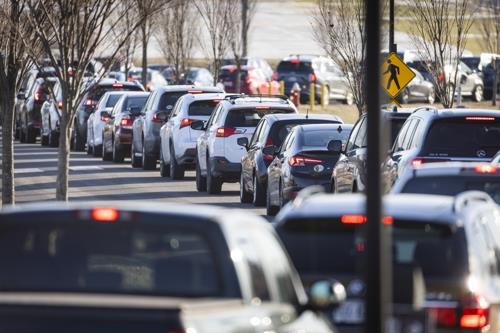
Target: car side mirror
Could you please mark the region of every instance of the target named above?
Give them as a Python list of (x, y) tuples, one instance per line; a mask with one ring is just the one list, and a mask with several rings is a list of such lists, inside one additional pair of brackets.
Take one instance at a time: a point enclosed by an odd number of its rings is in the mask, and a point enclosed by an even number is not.
[(274, 156), (276, 155), (278, 151), (278, 147), (277, 147), (273, 145), (269, 145), (271, 146), (267, 146), (262, 149), (262, 153), (265, 155), (269, 155)]
[(339, 154), (342, 152), (342, 141), (340, 140), (331, 140), (330, 142), (329, 140), (327, 147), (328, 151)]
[(339, 282), (333, 279), (329, 280), (324, 280), (318, 281), (313, 284), (309, 290), (309, 299), (308, 308), (314, 311), (318, 311), (331, 310), (335, 308), (344, 302), (346, 298), (346, 291), (344, 286)]
[(190, 126), (192, 130), (198, 130), (202, 131), (205, 130), (205, 123), (203, 121), (199, 120), (195, 121), (193, 121)]
[(24, 92), (19, 92), (17, 95), (17, 99), (25, 99), (26, 97)]
[(248, 147), (249, 142), (247, 137), (239, 137), (241, 138), (237, 138), (237, 143), (240, 147), (241, 146), (245, 148), (249, 148)]

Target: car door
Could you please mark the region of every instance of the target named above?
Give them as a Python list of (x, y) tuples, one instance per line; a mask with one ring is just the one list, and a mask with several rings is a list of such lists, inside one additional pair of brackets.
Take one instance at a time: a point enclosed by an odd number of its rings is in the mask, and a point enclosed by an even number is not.
[(354, 144), (358, 135), (359, 130), (365, 121), (366, 117), (362, 117), (355, 125), (350, 135), (344, 151), (340, 155), (339, 159), (334, 167), (332, 175), (332, 191), (339, 193), (350, 192), (352, 188), (353, 177), (352, 176), (352, 170), (349, 169), (350, 166), (349, 159), (353, 154), (353, 151), (355, 148)]
[(257, 151), (259, 148), (258, 140), (260, 135), (262, 131), (265, 126), (266, 120), (262, 119), (258, 124), (255, 131), (250, 140), (247, 149), (247, 153), (243, 156), (241, 161), (242, 167), (242, 179), (244, 183), (246, 189), (252, 189), (253, 192), (252, 183), (252, 179), (255, 166), (255, 160)]
[(294, 130), (292, 129), (283, 142), (276, 155), (274, 159), (271, 163), (268, 168), (268, 194), (270, 203), (275, 206), (279, 206), (280, 202), (280, 198), (279, 197), (280, 193), (281, 179), (281, 165), (284, 158), (284, 152), (289, 143), (291, 139), (292, 134)]
[[(170, 115), (167, 122), (163, 125), (160, 131), (161, 143), (162, 147), (162, 151), (164, 159), (167, 163), (170, 163), (171, 159), (170, 153), (171, 149), (171, 145), (173, 144), (172, 140), (174, 139), (174, 127), (178, 125), (179, 121), (179, 115), (182, 109), (183, 104), (182, 102), (185, 98), (181, 97), (174, 106)], [(163, 131), (163, 137), (161, 136)]]
[[(215, 132), (217, 128), (215, 124), (217, 119), (218, 120), (223, 112), (223, 108), (220, 104), (213, 113), (205, 126), (205, 130), (202, 135), (198, 138), (197, 145), (198, 162), (200, 166), (200, 170), (205, 174), (207, 167), (207, 153), (209, 142), (211, 136), (215, 136)], [(211, 139), (214, 140), (215, 138)]]

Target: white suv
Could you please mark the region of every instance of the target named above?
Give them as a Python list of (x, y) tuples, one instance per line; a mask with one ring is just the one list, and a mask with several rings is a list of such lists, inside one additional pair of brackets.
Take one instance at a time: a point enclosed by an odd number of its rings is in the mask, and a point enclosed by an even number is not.
[(214, 94), (210, 92), (205, 94), (187, 94), (180, 97), (174, 107), (167, 123), (160, 128), (160, 173), (162, 177), (170, 176), (173, 179), (182, 179), (186, 168), (194, 166), (196, 154), (196, 142), (201, 133), (200, 131), (194, 130), (189, 126), (195, 121), (207, 121), (217, 105), (226, 95), (222, 93)]
[(241, 167), (241, 159), (246, 152), (245, 148), (238, 144), (238, 138), (251, 138), (259, 121), (264, 115), (272, 113), (297, 113), (296, 107), (290, 102), (286, 96), (272, 97), (257, 97), (229, 96), (220, 103), (206, 124), (200, 120), (191, 124), (192, 129), (204, 130), (203, 134), (197, 139), (196, 158), (196, 183), (198, 191), (206, 190), (211, 194), (221, 193), (222, 182), (239, 182)]

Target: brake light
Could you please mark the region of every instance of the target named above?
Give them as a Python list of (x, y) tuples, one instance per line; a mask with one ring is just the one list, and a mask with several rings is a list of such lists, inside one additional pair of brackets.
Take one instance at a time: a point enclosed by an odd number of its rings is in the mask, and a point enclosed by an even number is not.
[[(341, 219), (341, 223), (346, 224), (363, 224), (367, 221), (367, 217), (364, 215), (342, 215), (340, 221)], [(382, 224), (388, 225), (392, 225), (393, 224), (393, 220), (392, 216), (384, 216), (382, 219)]]
[(289, 63), (292, 64), (296, 65), (300, 63), (300, 60), (298, 59), (293, 59), (289, 60)]
[(34, 95), (34, 98), (35, 102), (39, 102), (41, 101), (41, 97), (42, 95), (40, 91), (38, 90), (37, 90)]
[(62, 109), (63, 105), (62, 101), (59, 101), (57, 104), (58, 109)]
[(268, 106), (256, 106), (255, 109), (258, 110), (268, 110), (271, 108)]
[(216, 137), (228, 137), (236, 133), (236, 128), (220, 127), (222, 128), (218, 128), (216, 132)]
[(315, 164), (322, 163), (323, 163), (323, 161), (318, 159), (304, 157), (302, 156), (297, 155), (289, 158), (288, 163), (289, 161), (290, 166), (305, 166), (306, 164), (310, 164), (317, 163)]
[(123, 84), (117, 83), (111, 85), (113, 86), (111, 87), (116, 88), (122, 88), (123, 86)]
[(315, 74), (313, 73), (312, 72), (309, 76), (309, 81), (314, 82), (318, 79), (317, 78)]
[(118, 210), (114, 208), (108, 207), (98, 207), (100, 208), (96, 208), (92, 209), (91, 213), (91, 217), (94, 221), (107, 223), (116, 222), (119, 218), (120, 215)]
[(488, 325), (489, 321), (489, 305), (483, 297), (475, 294), (471, 294), (473, 295), (468, 296), (464, 303), (462, 314), (460, 318), (460, 327), (465, 328), (482, 328)]
[(204, 92), (201, 90), (189, 90), (188, 93), (191, 94), (199, 94)]
[(160, 116), (159, 117), (159, 113), (155, 113), (154, 115), (153, 113), (152, 121), (155, 122), (163, 122)]
[(87, 99), (85, 102), (85, 105), (88, 106), (92, 106), (92, 100), (91, 99)]
[(423, 159), (417, 158), (416, 158), (411, 161), (411, 165), (414, 167), (418, 167), (422, 165), (423, 163)]
[(180, 123), (180, 128), (182, 128), (190, 126), (193, 122), (193, 120), (188, 118), (183, 118)]
[(497, 172), (497, 167), (492, 165), (484, 164), (474, 167), (476, 168), (474, 169), (476, 173), (488, 174), (492, 174)]
[(133, 122), (131, 118), (129, 116), (125, 116), (121, 119), (120, 124), (123, 127), (131, 127)]
[(496, 119), (495, 117), (491, 117), (473, 116), (468, 116), (470, 117), (465, 117), (466, 120), (471, 121), (495, 121)]

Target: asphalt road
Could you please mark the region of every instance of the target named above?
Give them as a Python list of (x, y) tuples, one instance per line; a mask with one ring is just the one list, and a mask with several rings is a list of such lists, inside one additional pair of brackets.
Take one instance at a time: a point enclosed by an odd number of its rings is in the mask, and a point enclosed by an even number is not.
[[(258, 209), (248, 204), (239, 204), (239, 184), (224, 184), (222, 193), (218, 195), (211, 195), (197, 192), (195, 186), (195, 171), (187, 171), (185, 180), (175, 181), (160, 177), (158, 170), (152, 171), (146, 171), (132, 168), (128, 158), (121, 164), (103, 161), (99, 158), (89, 156), (84, 152), (72, 152), (70, 162), (69, 201), (85, 200), (90, 201), (114, 200), (169, 202), (216, 205), (230, 208), (241, 208), (260, 215), (265, 214), (265, 209)], [(47, 201), (53, 201), (55, 197), (55, 185), (57, 170), (57, 148), (41, 147), (39, 143), (35, 144), (22, 144), (15, 142), (15, 175), (16, 203)]]

